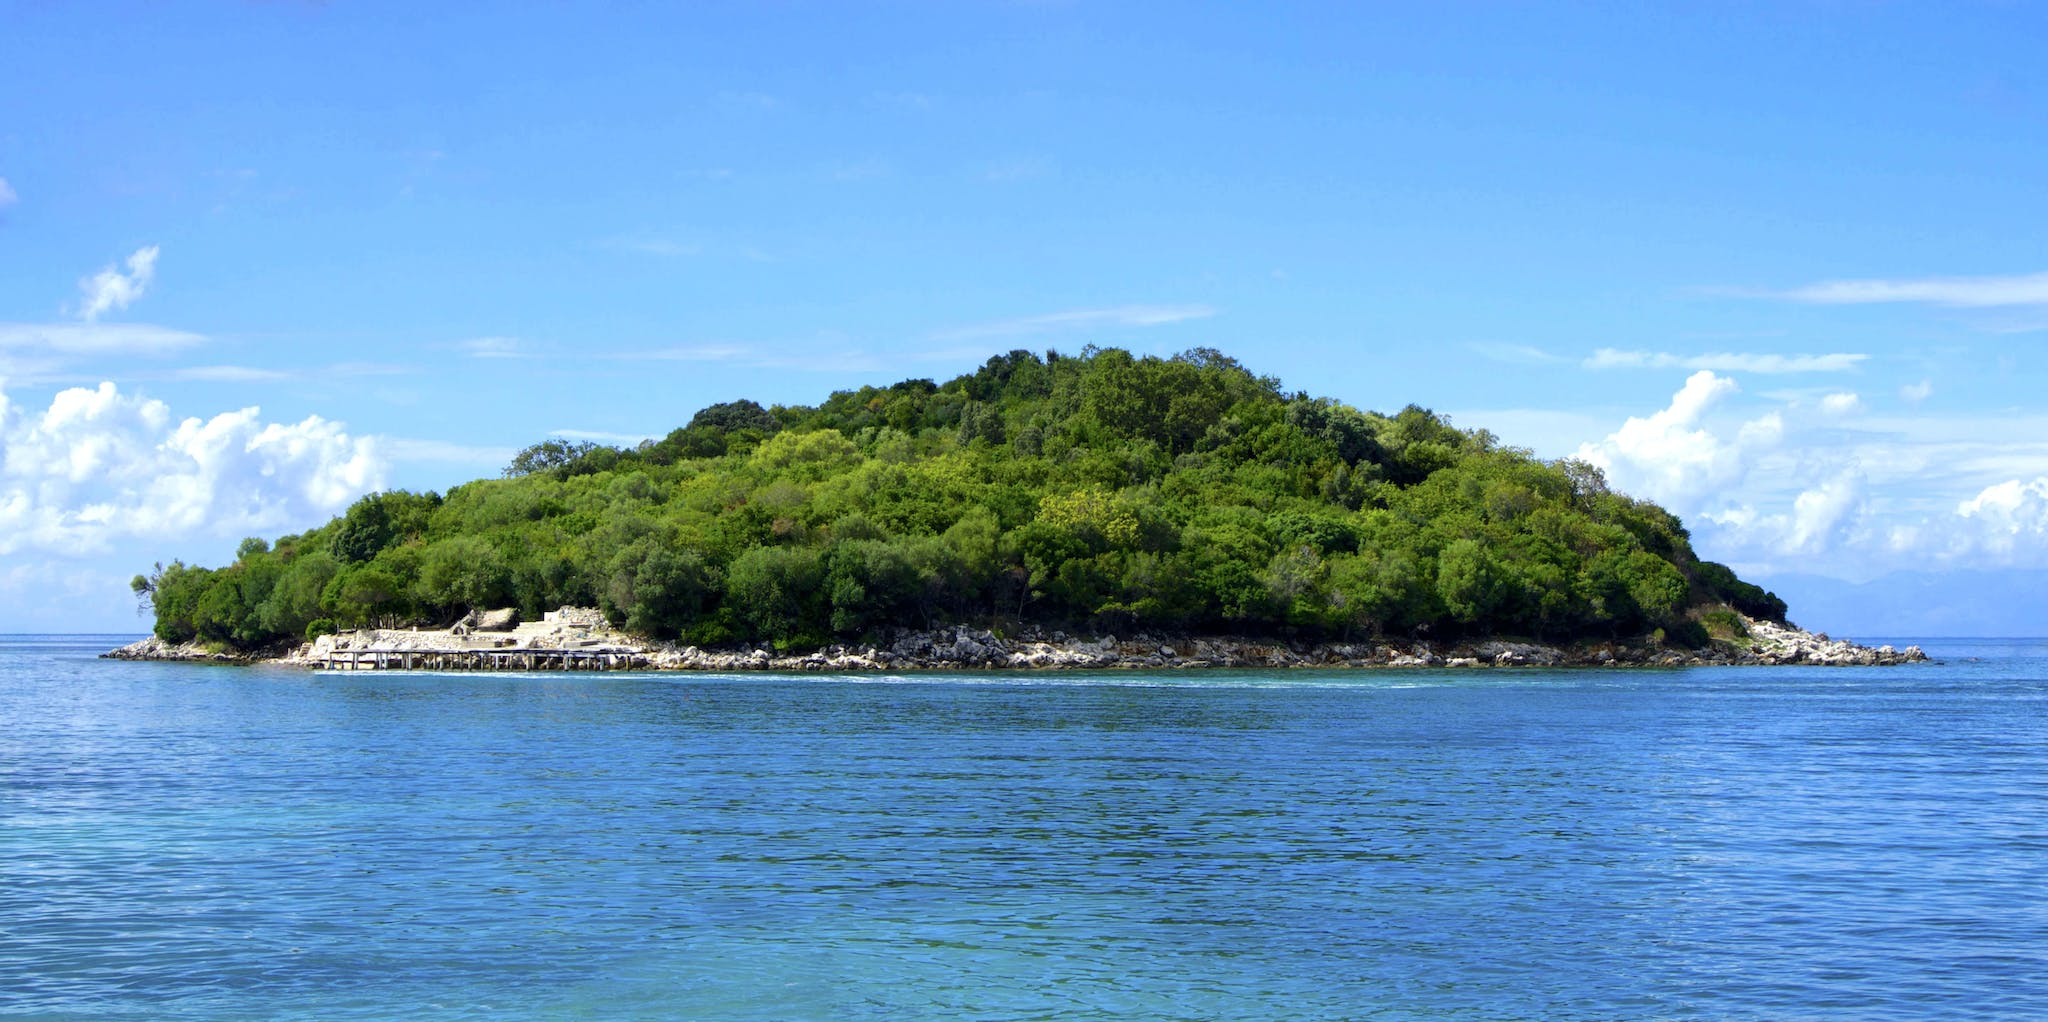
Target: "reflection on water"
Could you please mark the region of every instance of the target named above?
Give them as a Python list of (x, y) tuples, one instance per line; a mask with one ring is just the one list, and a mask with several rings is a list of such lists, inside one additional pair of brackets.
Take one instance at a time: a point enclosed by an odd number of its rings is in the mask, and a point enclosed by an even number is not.
[(2048, 678), (2041, 644), (1980, 643), (1930, 666), (1893, 669), (784, 678), (754, 676), (314, 674), (94, 661), (111, 641), (0, 639), (0, 1010), (29, 1017), (160, 1018), (1786, 1018), (2028, 1017), (2048, 1013), (2048, 910), (2035, 891), (2048, 842)]

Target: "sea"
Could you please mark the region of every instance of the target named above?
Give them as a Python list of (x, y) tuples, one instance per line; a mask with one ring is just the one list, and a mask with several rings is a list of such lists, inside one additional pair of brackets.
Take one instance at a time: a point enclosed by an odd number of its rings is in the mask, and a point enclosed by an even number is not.
[(329, 673), (96, 660), (133, 636), (0, 636), (0, 1019), (832, 1019), (1541, 1019), (2034, 1019), (2048, 1017), (2048, 640), (1918, 640), (1934, 661), (1906, 667), (813, 675)]

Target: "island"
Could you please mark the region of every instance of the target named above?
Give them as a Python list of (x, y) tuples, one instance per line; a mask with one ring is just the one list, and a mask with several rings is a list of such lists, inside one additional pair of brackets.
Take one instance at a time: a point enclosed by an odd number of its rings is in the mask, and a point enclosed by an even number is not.
[(154, 617), (153, 637), (109, 655), (131, 658), (285, 662), (335, 669), (859, 669), (1483, 664), (1894, 663), (1925, 658), (1919, 650), (1868, 649), (1794, 629), (1782, 599), (1695, 555), (1682, 522), (1661, 507), (1612, 490), (1592, 464), (1545, 460), (1412, 404), (1391, 416), (1292, 391), (1210, 348), (1162, 358), (1091, 347), (1075, 353), (1012, 351), (942, 385), (926, 379), (837, 391), (815, 406), (766, 406), (744, 399), (707, 406), (665, 437), (627, 448), (547, 439), (518, 453), (502, 475), (437, 492), (367, 494), (326, 525), (294, 536), (244, 539), (229, 566), (159, 565), (132, 585)]

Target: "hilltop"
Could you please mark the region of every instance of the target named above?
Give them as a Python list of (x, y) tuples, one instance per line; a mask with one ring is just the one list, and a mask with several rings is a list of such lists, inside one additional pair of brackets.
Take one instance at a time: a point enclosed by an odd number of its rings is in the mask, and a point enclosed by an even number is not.
[(1784, 602), (1693, 552), (1681, 521), (1658, 506), (1612, 491), (1592, 465), (1546, 461), (1414, 405), (1388, 415), (1293, 391), (1212, 349), (1162, 359), (1091, 347), (1076, 355), (1012, 351), (944, 384), (922, 379), (835, 392), (816, 406), (765, 406), (743, 399), (706, 407), (664, 438), (628, 448), (547, 441), (521, 451), (500, 477), (437, 492), (368, 494), (331, 522), (299, 535), (244, 540), (234, 563), (217, 569), (174, 563), (134, 580), (162, 641), (253, 652), (346, 628), (447, 625), (476, 608), (517, 607), (530, 619), (561, 606), (598, 606), (612, 625), (649, 640), (791, 651), (959, 626), (1014, 633), (1055, 628), (1180, 636), (1237, 635), (1300, 642), (1525, 638), (1545, 642), (1630, 639), (1691, 650), (1749, 634), (1744, 618), (1783, 623)]

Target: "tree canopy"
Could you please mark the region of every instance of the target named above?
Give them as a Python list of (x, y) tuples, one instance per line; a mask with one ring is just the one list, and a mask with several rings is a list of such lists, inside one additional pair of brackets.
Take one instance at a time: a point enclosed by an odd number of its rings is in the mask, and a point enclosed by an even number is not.
[(1590, 464), (1544, 461), (1412, 405), (1388, 416), (1293, 392), (1209, 348), (1163, 359), (1089, 347), (1076, 356), (1015, 350), (944, 384), (922, 379), (834, 393), (817, 406), (764, 406), (745, 399), (709, 406), (666, 437), (630, 448), (545, 441), (523, 450), (502, 478), (473, 481), (442, 494), (370, 493), (327, 524), (302, 534), (241, 543), (235, 563), (215, 570), (174, 563), (134, 580), (161, 637), (251, 647), (350, 626), (451, 622), (473, 607), (517, 605), (530, 615), (561, 605), (599, 605), (615, 624), (653, 638), (805, 646), (951, 623), (1347, 637), (1502, 634), (1549, 639), (1639, 635), (1658, 628), (1698, 638), (1701, 609), (1722, 605), (1782, 621), (1783, 601), (1693, 553), (1683, 524), (1660, 507), (1613, 492)]

